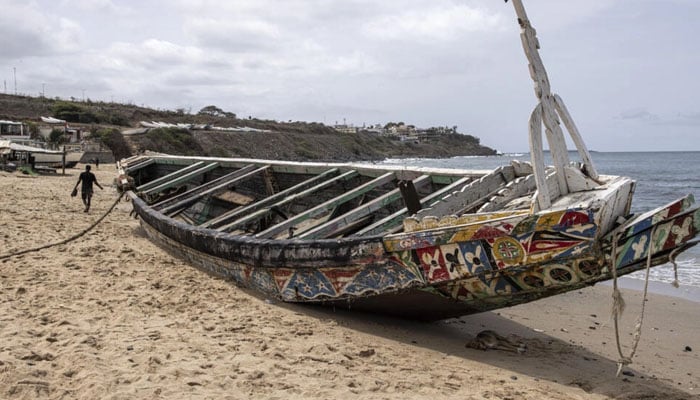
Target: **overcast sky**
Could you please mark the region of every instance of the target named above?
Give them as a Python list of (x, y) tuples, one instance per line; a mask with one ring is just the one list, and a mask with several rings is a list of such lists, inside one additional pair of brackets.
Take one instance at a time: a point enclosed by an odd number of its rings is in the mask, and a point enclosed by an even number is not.
[[(504, 152), (527, 151), (527, 120), (536, 102), (519, 37), (519, 30), (512, 5), (501, 0), (287, 0), (171, 1), (63, 0), (31, 1), (0, 0), (0, 89), (9, 93), (18, 93), (55, 97), (124, 102), (174, 110), (181, 108), (193, 112), (212, 104), (239, 116), (361, 125), (401, 121), (421, 127), (457, 125), (459, 131), (480, 137), (482, 143)], [(590, 149), (604, 151), (700, 150), (700, 0), (524, 0), (541, 44), (541, 52), (554, 91), (563, 97)]]

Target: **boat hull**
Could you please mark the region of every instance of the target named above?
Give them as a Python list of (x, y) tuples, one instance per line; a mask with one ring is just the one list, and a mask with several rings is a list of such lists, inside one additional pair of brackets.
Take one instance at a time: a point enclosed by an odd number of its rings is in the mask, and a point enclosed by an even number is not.
[(690, 209), (692, 197), (684, 198), (635, 219), (602, 237), (595, 223), (595, 210), (575, 209), (531, 215), (523, 215), (477, 224), (482, 233), (470, 225), (383, 237), (379, 236), (350, 239), (308, 241), (298, 240), (264, 240), (231, 235), (186, 224), (158, 213), (132, 193), (134, 207), (148, 236), (155, 242), (207, 272), (282, 301), (331, 305), (416, 319), (434, 320), (487, 311), (524, 303), (584, 287), (612, 278), (611, 268), (614, 264), (619, 276), (666, 262), (673, 254), (695, 244), (692, 240), (700, 228), (700, 211)]

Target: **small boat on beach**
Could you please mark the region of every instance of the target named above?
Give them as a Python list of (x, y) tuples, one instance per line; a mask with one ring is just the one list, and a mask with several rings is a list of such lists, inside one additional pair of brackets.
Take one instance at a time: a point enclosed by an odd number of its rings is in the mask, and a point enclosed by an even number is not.
[[(56, 151), (52, 153), (37, 153), (34, 155), (36, 164), (42, 166), (54, 168), (62, 168), (64, 165), (64, 154), (60, 151)], [(81, 151), (65, 152), (65, 168), (74, 168), (82, 159), (84, 152)]]
[[(529, 121), (531, 162), (513, 162), (490, 171), (357, 164), (178, 156), (148, 153), (119, 161), (119, 186), (127, 193), (146, 233), (155, 242), (206, 271), (285, 302), (316, 303), (418, 319), (435, 320), (511, 306), (570, 291), (673, 260), (681, 252), (697, 244), (700, 216), (691, 194), (640, 215), (629, 214), (636, 182), (628, 177), (599, 174), (581, 136), (561, 98), (552, 92), (538, 51), (539, 44), (520, 0), (514, 4), (538, 102)], [(560, 122), (564, 125), (578, 151), (580, 162), (571, 162)], [(542, 133), (544, 127), (553, 165), (546, 166)]]

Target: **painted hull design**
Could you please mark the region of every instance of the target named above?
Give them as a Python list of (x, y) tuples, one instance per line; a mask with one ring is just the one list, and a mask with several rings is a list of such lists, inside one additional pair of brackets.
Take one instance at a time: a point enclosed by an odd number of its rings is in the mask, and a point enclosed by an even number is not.
[[(587, 286), (609, 278), (614, 264), (619, 276), (667, 261), (692, 244), (700, 228), (700, 211), (692, 208), (693, 199), (689, 196), (638, 217), (627, 216), (634, 184), (626, 178), (604, 177), (605, 183), (592, 190), (561, 195), (551, 209), (532, 212), (532, 190), (526, 186), (529, 169), (519, 174), (507, 168), (495, 171), (393, 170), (347, 164), (306, 164), (257, 160), (211, 159), (165, 156), (150, 156), (121, 161), (121, 176), (149, 238), (208, 272), (283, 301), (327, 304), (420, 319), (441, 319), (523, 303)], [(418, 202), (423, 207), (411, 214), (405, 205)], [(460, 213), (435, 216), (435, 211), (443, 208)], [(495, 212), (472, 212), (492, 208), (494, 203), (502, 206)], [(416, 190), (398, 190), (409, 181)], [(368, 190), (354, 197), (349, 195), (363, 187)], [(205, 171), (183, 179), (189, 171)], [(350, 181), (339, 181), (338, 177), (353, 175)], [(497, 183), (492, 177), (503, 176)]]

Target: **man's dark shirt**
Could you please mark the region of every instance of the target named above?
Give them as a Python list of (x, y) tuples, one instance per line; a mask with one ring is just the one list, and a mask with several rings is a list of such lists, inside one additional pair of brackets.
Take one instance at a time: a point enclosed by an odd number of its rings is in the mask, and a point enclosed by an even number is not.
[(82, 183), (81, 190), (83, 192), (88, 192), (92, 193), (93, 191), (93, 183), (96, 182), (96, 177), (93, 173), (86, 171), (80, 174), (79, 178)]

